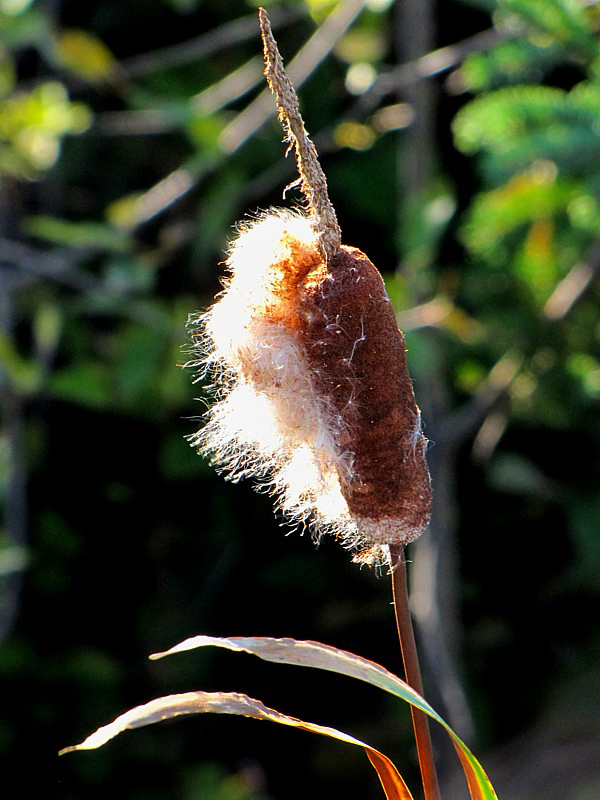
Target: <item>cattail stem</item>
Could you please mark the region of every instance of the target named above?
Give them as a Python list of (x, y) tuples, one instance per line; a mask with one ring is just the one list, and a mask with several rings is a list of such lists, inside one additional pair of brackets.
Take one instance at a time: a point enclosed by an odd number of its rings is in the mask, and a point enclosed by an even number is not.
[[(406, 570), (406, 562), (403, 545), (390, 545), (391, 567), (394, 608), (405, 673), (406, 683), (423, 696), (423, 685), (409, 606)], [(440, 800), (440, 793), (427, 715), (418, 709), (411, 707), (412, 718), (424, 791), (425, 800)]]

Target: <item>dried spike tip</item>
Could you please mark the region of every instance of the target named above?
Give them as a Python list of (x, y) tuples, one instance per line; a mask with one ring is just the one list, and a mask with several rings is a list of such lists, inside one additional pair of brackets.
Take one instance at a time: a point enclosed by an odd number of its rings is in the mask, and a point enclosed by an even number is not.
[(332, 257), (341, 245), (341, 233), (334, 208), (328, 196), (326, 177), (319, 162), (316, 149), (307, 132), (300, 112), (297, 94), (284, 69), (283, 62), (273, 35), (268, 15), (264, 8), (259, 8), (259, 22), (263, 41), (265, 68), (265, 73), (269, 87), (275, 98), (280, 121), (289, 143), (294, 145), (302, 192), (305, 196), (313, 225), (317, 234), (318, 248), (326, 260)]
[(273, 211), (244, 227), (232, 247), (228, 263), (230, 275), (220, 299), (209, 311), (193, 320), (201, 352), (197, 364), (212, 371), (217, 400), (208, 413), (207, 424), (191, 441), (234, 479), (253, 476), (276, 496), (278, 505), (289, 520), (309, 524), (317, 535), (328, 530), (358, 552), (356, 560), (380, 563), (386, 560), (387, 545), (411, 542), (426, 528), (430, 517), (431, 491), (425, 456), (426, 445), (406, 363), (404, 338), (398, 328), (380, 275), (368, 258), (357, 249), (343, 246), (327, 262), (319, 250), (317, 233), (306, 215), (287, 211)]

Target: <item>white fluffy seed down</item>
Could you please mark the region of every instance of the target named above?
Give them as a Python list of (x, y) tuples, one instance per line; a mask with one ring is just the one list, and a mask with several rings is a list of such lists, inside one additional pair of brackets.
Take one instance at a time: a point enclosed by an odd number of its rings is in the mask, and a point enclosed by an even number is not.
[(276, 496), (277, 505), (291, 523), (308, 524), (317, 536), (327, 530), (339, 537), (344, 545), (355, 549), (367, 544), (354, 522), (340, 488), (340, 476), (352, 479), (352, 455), (339, 444), (349, 422), (336, 413), (328, 399), (317, 394), (300, 339), (293, 325), (293, 298), (282, 286), (282, 272), (292, 261), (316, 264), (321, 260), (310, 221), (301, 214), (275, 209), (242, 227), (230, 250), (223, 292), (208, 311), (189, 318), (196, 359), (189, 364), (211, 380), (215, 402), (207, 413), (206, 425), (190, 438), (190, 442), (234, 480), (254, 476), (261, 486)]

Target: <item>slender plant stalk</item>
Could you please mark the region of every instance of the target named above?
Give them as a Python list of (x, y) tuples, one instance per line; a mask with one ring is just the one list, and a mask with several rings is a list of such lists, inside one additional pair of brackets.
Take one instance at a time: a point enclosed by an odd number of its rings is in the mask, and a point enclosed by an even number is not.
[[(392, 582), (394, 608), (405, 673), (406, 683), (423, 696), (423, 684), (409, 606), (406, 570), (406, 562), (403, 545), (390, 545), (391, 556)], [(429, 720), (426, 714), (411, 706), (411, 712), (424, 791), (425, 800), (440, 800), (440, 793), (429, 727)]]
[[(299, 108), (298, 99), (294, 88), (286, 73), (271, 28), (267, 12), (260, 7), (259, 19), (264, 49), (265, 73), (269, 87), (275, 98), (280, 120), (290, 146), (295, 147), (301, 192), (305, 196), (313, 227), (318, 236), (318, 247), (326, 262), (338, 253), (341, 243), (341, 232), (333, 206), (328, 196), (326, 178), (319, 162), (317, 152), (307, 133)], [(408, 604), (405, 561), (403, 545), (391, 545), (394, 604), (407, 683), (421, 694), (423, 690), (419, 665)], [(425, 800), (441, 800), (435, 768), (427, 715), (413, 708), (412, 715), (425, 796)]]

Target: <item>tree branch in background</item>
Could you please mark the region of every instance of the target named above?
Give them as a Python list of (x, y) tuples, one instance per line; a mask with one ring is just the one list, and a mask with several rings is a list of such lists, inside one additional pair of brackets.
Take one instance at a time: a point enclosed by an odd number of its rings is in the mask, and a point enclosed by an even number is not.
[[(161, 70), (184, 66), (246, 41), (253, 39), (256, 35), (256, 19), (254, 14), (231, 21), (188, 41), (122, 60), (118, 71), (122, 71), (130, 78), (138, 78)], [(281, 8), (271, 12), (272, 24), (275, 29), (283, 28), (296, 22), (304, 16), (306, 12), (297, 9)]]
[(546, 303), (544, 309), (544, 314), (550, 322), (559, 322), (565, 318), (584, 297), (600, 274), (600, 240), (596, 240), (589, 249), (585, 259), (582, 263), (575, 265), (559, 283)]

